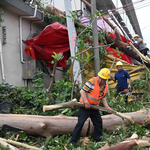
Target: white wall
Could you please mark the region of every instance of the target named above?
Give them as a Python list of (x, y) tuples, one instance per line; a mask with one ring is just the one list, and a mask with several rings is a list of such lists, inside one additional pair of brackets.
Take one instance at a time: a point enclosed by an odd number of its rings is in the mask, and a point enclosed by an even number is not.
[[(3, 50), (4, 71), (5, 75), (5, 81), (10, 84), (14, 86), (25, 86), (24, 81), (22, 78), (22, 65), (20, 59), (20, 46), (19, 37), (20, 39), (19, 32), (19, 15), (12, 12), (2, 7), (4, 14), (2, 14), (2, 19), (3, 17), (4, 21), (1, 25), (0, 30), (0, 38), (3, 42), (2, 37), (2, 26), (6, 26), (6, 30), (7, 42), (6, 44), (2, 46)], [(23, 39), (26, 40), (26, 39), (30, 33), (30, 20), (26, 19), (23, 19), (22, 26)], [(38, 24), (33, 24), (33, 32), (37, 30), (41, 32), (44, 27), (43, 27)], [(1, 66), (1, 62), (0, 64), (0, 82), (2, 82), (2, 77)], [(23, 43), (23, 51), (25, 47)], [(30, 57), (25, 57), (26, 59)]]
[[(5, 77), (5, 81), (9, 83), (10, 84), (19, 86), (23, 85), (23, 80), (21, 79), (22, 75), (22, 65), (20, 62), (19, 42), (19, 27), (18, 16), (11, 12), (6, 9), (2, 8), (4, 12), (4, 13), (2, 16), (2, 17), (4, 20), (4, 22), (0, 26), (6, 26), (6, 30), (7, 42), (6, 44), (2, 46), (3, 52), (4, 69)], [(2, 83), (2, 72), (0, 75), (0, 80)], [(2, 38), (2, 34), (1, 37), (1, 39), (3, 42)], [(2, 27), (1, 28), (0, 30), (2, 30)]]

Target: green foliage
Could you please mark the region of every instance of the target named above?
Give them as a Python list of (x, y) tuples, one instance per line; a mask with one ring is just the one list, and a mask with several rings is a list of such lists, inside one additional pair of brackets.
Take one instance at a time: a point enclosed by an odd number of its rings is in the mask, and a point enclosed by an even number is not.
[[(144, 93), (143, 99), (144, 101), (144, 103), (149, 102), (150, 102), (150, 92), (149, 94), (150, 88), (150, 69), (147, 68), (147, 70), (143, 72), (143, 73), (140, 79), (135, 80), (132, 82), (132, 86), (135, 91), (140, 91), (138, 92)], [(145, 106), (146, 108), (146, 105)]]
[(75, 23), (78, 22), (77, 16), (76, 18), (78, 12), (74, 13), (70, 11), (68, 12), (72, 15), (71, 16), (67, 15), (66, 17), (68, 17), (73, 19)]
[(53, 15), (47, 12), (45, 12), (44, 20), (47, 24), (51, 24), (57, 22), (65, 26), (67, 26), (66, 19), (67, 18), (62, 17), (58, 16), (60, 15), (54, 14)]
[(60, 54), (61, 56), (61, 53), (57, 54), (54, 52), (53, 53), (55, 54), (51, 56), (55, 59), (54, 60), (60, 61), (59, 60), (61, 59)]
[(9, 146), (5, 147), (2, 147), (0, 144), (0, 150), (10, 150)]
[(46, 144), (42, 147), (43, 149), (44, 150), (49, 150), (47, 149), (52, 150), (57, 150), (64, 149), (65, 144), (67, 147), (68, 148), (67, 144), (68, 146), (69, 144), (69, 148), (72, 149), (73, 149), (73, 147), (70, 143), (70, 137), (67, 135), (63, 135), (61, 136), (57, 136), (53, 138), (50, 136), (45, 143)]
[[(88, 43), (86, 42), (87, 38), (91, 40), (93, 40), (92, 31), (92, 27), (91, 29), (90, 27), (86, 29), (79, 38), (79, 41), (82, 40), (85, 42), (83, 43)], [(77, 29), (76, 27), (77, 34), (80, 34), (83, 30), (83, 28), (78, 27)]]

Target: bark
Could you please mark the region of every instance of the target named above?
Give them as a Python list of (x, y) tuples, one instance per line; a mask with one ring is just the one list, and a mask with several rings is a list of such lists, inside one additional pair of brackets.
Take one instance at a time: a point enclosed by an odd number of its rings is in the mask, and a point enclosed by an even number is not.
[[(77, 106), (80, 107), (85, 107), (85, 105), (83, 103), (77, 102), (77, 99), (73, 99), (73, 100), (68, 102), (54, 105), (44, 105), (43, 108), (43, 112), (48, 111), (56, 110), (62, 108), (73, 108)], [(126, 119), (132, 124), (136, 123), (134, 122), (132, 117), (129, 117), (125, 115), (120, 113), (113, 110), (107, 109), (104, 107), (95, 106), (91, 105), (91, 109), (95, 109), (98, 110), (103, 111), (114, 114), (124, 119)]]
[[(8, 114), (0, 114), (0, 127), (4, 126), (2, 125), (4, 124), (8, 124), (8, 125), (20, 128), (24, 130), (26, 134), (43, 136), (46, 137), (67, 134), (72, 134), (73, 131), (78, 119), (77, 117), (70, 117), (62, 115), (54, 116), (46, 116), (28, 115)], [(123, 120), (119, 117), (115, 115), (111, 114), (112, 115), (108, 115), (102, 116), (103, 124), (103, 128), (105, 128), (110, 131), (114, 131), (117, 127), (118, 126), (123, 124), (124, 122), (126, 129), (129, 124), (128, 120), (125, 119)], [(139, 124), (143, 124), (145, 122), (150, 122), (150, 111), (147, 109), (141, 109), (140, 111), (129, 113), (127, 113), (123, 114), (129, 117), (133, 117), (135, 122)], [(81, 135), (82, 136), (86, 136), (88, 132), (90, 134), (94, 132), (94, 128), (92, 123), (89, 118), (85, 123), (82, 130)]]

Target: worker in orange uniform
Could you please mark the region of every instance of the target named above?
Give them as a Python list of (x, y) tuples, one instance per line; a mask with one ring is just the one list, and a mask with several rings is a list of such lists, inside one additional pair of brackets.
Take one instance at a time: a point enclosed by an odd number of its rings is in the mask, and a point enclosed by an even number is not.
[(80, 137), (80, 134), (83, 126), (88, 117), (90, 117), (93, 123), (94, 127), (94, 139), (97, 143), (98, 142), (101, 140), (102, 136), (102, 120), (99, 110), (90, 109), (91, 107), (91, 105), (99, 106), (100, 101), (102, 101), (102, 102), (105, 107), (105, 108), (113, 110), (113, 109), (108, 106), (105, 96), (108, 89), (108, 85), (106, 84), (106, 80), (110, 78), (110, 73), (109, 69), (105, 68), (103, 68), (98, 72), (98, 76), (97, 77), (93, 77), (88, 81), (87, 81), (83, 87), (80, 92), (81, 94), (80, 102), (85, 104), (85, 108), (79, 108), (78, 121), (77, 125), (76, 125), (74, 130), (72, 136), (71, 142), (74, 147)]

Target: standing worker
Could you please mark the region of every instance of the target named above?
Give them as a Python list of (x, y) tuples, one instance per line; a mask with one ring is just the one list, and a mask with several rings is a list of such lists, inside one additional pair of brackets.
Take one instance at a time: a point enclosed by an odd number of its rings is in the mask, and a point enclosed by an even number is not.
[[(118, 97), (117, 96), (120, 92), (125, 91), (123, 90), (128, 88), (131, 89), (131, 85), (130, 87), (131, 83), (131, 78), (129, 74), (126, 70), (123, 69), (123, 65), (121, 61), (118, 61), (116, 64), (117, 70), (119, 70), (115, 73), (115, 77), (114, 78), (111, 74), (110, 77), (111, 79), (116, 82), (117, 79), (118, 83), (116, 87), (117, 89), (116, 96), (114, 97)], [(129, 80), (129, 85), (127, 82), (127, 77)], [(126, 104), (128, 102), (127, 99), (127, 95), (126, 98), (126, 102), (125, 100)]]
[(145, 43), (144, 43), (142, 38), (140, 38), (138, 34), (135, 34), (133, 37), (133, 39), (137, 42), (135, 44), (137, 48), (140, 52), (146, 56), (147, 55), (147, 51), (150, 50), (146, 47)]
[(91, 105), (99, 106), (100, 101), (102, 101), (102, 102), (105, 107), (105, 108), (113, 110), (113, 109), (108, 106), (105, 96), (108, 89), (108, 85), (106, 84), (106, 80), (110, 78), (110, 73), (109, 69), (105, 68), (103, 68), (98, 72), (98, 76), (97, 77), (93, 77), (88, 81), (87, 81), (83, 87), (80, 92), (81, 94), (80, 102), (85, 104), (85, 108), (79, 108), (78, 121), (77, 125), (76, 125), (72, 135), (71, 143), (75, 146), (77, 142), (80, 137), (80, 134), (83, 126), (88, 117), (90, 117), (93, 123), (94, 127), (94, 139), (97, 143), (98, 142), (101, 140), (102, 136), (102, 120), (99, 110), (90, 109)]

